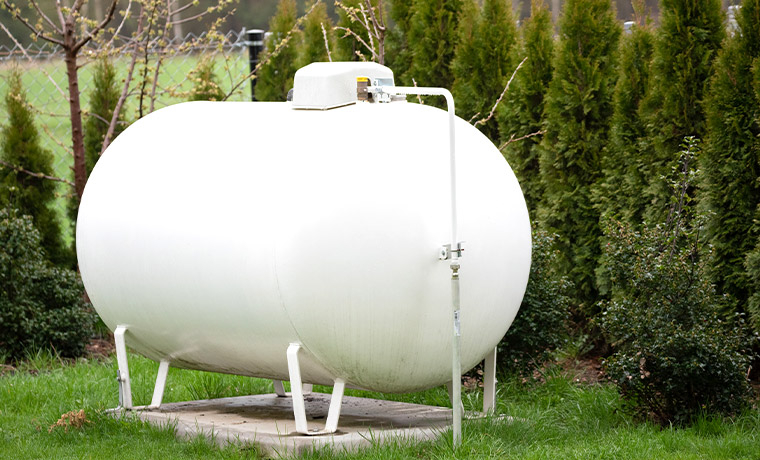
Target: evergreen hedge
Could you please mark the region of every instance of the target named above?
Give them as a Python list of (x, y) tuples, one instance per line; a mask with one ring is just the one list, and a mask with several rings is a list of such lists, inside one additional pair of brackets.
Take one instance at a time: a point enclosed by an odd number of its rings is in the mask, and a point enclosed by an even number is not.
[[(525, 20), (521, 27), (521, 41), (517, 55), (529, 57), (516, 75), (504, 100), (497, 109), (497, 117), (502, 143), (512, 138), (518, 138), (542, 130), (546, 94), (552, 77), (552, 59), (554, 47), (553, 30), (550, 11), (544, 0), (533, 0), (531, 4), (531, 16)], [(505, 157), (519, 180), (530, 214), (535, 218), (538, 204), (543, 196), (543, 185), (540, 179), (539, 168), (539, 146), (541, 135), (506, 145), (503, 152)]]
[[(481, 8), (472, 0), (465, 0), (459, 23), (459, 38), (452, 67), (454, 78), (452, 92), (456, 101), (457, 114), (466, 120), (472, 119), (477, 120), (485, 119), (500, 96), (517, 63), (516, 54), (517, 32), (511, 6), (502, 0), (484, 0)], [(478, 126), (492, 141), (497, 142), (499, 138), (498, 125), (495, 119)]]
[(647, 92), (655, 36), (651, 27), (647, 24), (635, 24), (629, 33), (623, 37), (620, 44), (618, 77), (613, 96), (614, 109), (610, 135), (610, 142), (603, 161), (604, 179), (597, 191), (595, 199), (602, 214), (606, 214), (637, 228), (642, 221), (647, 204), (642, 191), (648, 181), (643, 172), (650, 158), (639, 149), (639, 142), (646, 134), (646, 126), (639, 114), (639, 108)]
[(560, 35), (554, 59), (554, 73), (549, 88), (545, 109), (546, 128), (539, 159), (541, 179), (545, 188), (543, 200), (539, 210), (539, 220), (546, 230), (559, 234), (558, 245), (560, 252), (560, 272), (569, 276), (575, 287), (574, 301), (590, 308), (596, 303), (597, 293), (594, 274), (600, 252), (599, 245), (599, 212), (592, 204), (592, 191), (601, 177), (603, 151), (607, 145), (612, 110), (612, 93), (617, 75), (615, 66), (620, 28), (610, 2), (606, 0), (567, 0), (559, 24)]
[(653, 58), (649, 91), (641, 106), (642, 116), (646, 120), (647, 136), (642, 141), (642, 155), (648, 159), (644, 173), (648, 181), (644, 191), (647, 202), (646, 219), (655, 222), (663, 221), (669, 206), (670, 191), (660, 178), (668, 176), (678, 159), (679, 146), (685, 136), (694, 136), (704, 140), (706, 131), (705, 117), (702, 103), (707, 90), (712, 72), (712, 64), (725, 34), (721, 0), (661, 0), (660, 24), (657, 34)]
[(706, 146), (700, 159), (704, 179), (701, 192), (702, 206), (711, 212), (706, 233), (714, 249), (711, 265), (711, 277), (720, 292), (731, 295), (741, 307), (749, 298), (748, 275), (744, 266), (745, 257), (753, 248), (760, 234), (760, 227), (755, 219), (755, 212), (760, 202), (760, 142), (760, 100), (754, 95), (752, 66), (760, 56), (760, 0), (745, 0), (737, 16), (739, 31), (727, 39), (714, 64), (714, 71), (705, 105), (707, 132)]

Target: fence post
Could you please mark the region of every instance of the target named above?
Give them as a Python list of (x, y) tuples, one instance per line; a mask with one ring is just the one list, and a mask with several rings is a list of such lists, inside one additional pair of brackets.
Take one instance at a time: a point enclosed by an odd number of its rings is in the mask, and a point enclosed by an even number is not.
[[(259, 55), (264, 46), (264, 31), (260, 29), (252, 29), (246, 31), (247, 37), (247, 43), (249, 55), (249, 60), (250, 72), (253, 72), (256, 66), (259, 62)], [(256, 102), (255, 93), (256, 80), (254, 77), (251, 81), (251, 100)]]

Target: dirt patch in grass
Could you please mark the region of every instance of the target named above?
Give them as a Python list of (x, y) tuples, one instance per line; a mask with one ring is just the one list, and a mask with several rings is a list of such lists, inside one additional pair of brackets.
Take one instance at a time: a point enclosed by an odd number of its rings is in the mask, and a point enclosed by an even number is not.
[(115, 352), (115, 346), (112, 336), (106, 339), (102, 338), (93, 338), (86, 347), (86, 356), (90, 359), (106, 359)]
[(17, 370), (14, 366), (2, 364), (0, 364), (0, 377), (5, 375), (8, 374), (10, 375), (16, 372)]

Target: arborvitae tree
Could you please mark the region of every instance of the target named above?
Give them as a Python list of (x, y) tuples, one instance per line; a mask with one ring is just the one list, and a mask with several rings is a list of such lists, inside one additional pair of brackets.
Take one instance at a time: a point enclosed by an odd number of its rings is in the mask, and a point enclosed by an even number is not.
[(23, 215), (30, 215), (42, 238), (42, 246), (50, 260), (59, 265), (66, 265), (72, 263), (72, 255), (62, 242), (61, 228), (58, 215), (53, 209), (57, 182), (26, 173), (28, 172), (50, 176), (53, 176), (53, 155), (40, 145), (39, 133), (34, 123), (34, 114), (28, 104), (22, 84), (20, 71), (12, 70), (7, 77), (7, 92), (4, 99), (7, 112), (6, 122), (0, 132), (0, 158), (4, 161), (0, 166), (0, 207), (11, 207), (16, 209)]
[[(88, 178), (99, 158), (106, 134), (120, 95), (119, 83), (115, 68), (107, 58), (101, 58), (93, 63), (93, 88), (89, 95), (89, 104), (83, 127), (86, 168)], [(75, 228), (78, 211), (79, 201), (78, 196), (73, 196), (68, 200), (67, 209), (72, 228)], [(121, 110), (111, 139), (115, 139), (126, 127), (123, 115), (126, 111)]]
[(601, 177), (601, 163), (604, 149), (608, 141), (610, 123), (613, 111), (612, 96), (616, 75), (615, 59), (620, 31), (610, 0), (567, 0), (559, 23), (560, 35), (554, 60), (554, 74), (550, 85), (545, 109), (546, 129), (539, 160), (541, 177), (545, 187), (544, 199), (539, 211), (539, 220), (546, 229), (559, 235), (558, 244), (561, 254), (561, 271), (568, 275), (575, 286), (575, 300), (589, 308), (598, 299), (594, 273), (600, 253), (599, 211), (592, 205), (592, 191)]
[(304, 22), (301, 44), (299, 48), (298, 63), (297, 67), (299, 68), (314, 62), (325, 62), (329, 60), (326, 46), (325, 33), (327, 36), (327, 43), (332, 54), (335, 50), (334, 39), (334, 33), (332, 23), (328, 17), (325, 3), (319, 3), (314, 8)]
[(188, 98), (189, 101), (222, 101), (226, 95), (218, 83), (215, 71), (215, 63), (213, 59), (203, 57), (198, 65), (190, 74), (190, 79), (193, 85)]
[(458, 21), (458, 39), (454, 59), (451, 64), (454, 77), (454, 83), (451, 89), (455, 100), (457, 114), (464, 119), (468, 120), (479, 111), (480, 97), (473, 82), (482, 76), (480, 75), (470, 77), (467, 73), (479, 71), (480, 60), (478, 54), (478, 34), (480, 9), (478, 0), (463, 0), (461, 12)]
[[(115, 68), (107, 58), (97, 60), (94, 64), (93, 75), (93, 88), (89, 95), (88, 117), (86, 117), (84, 125), (84, 139), (86, 164), (88, 177), (100, 156), (104, 139), (120, 95), (119, 82)], [(118, 116), (113, 135), (111, 139), (115, 139), (126, 127), (123, 114), (127, 111), (121, 110)]]
[(647, 202), (643, 196), (642, 191), (646, 183), (646, 178), (643, 174), (644, 166), (649, 160), (639, 148), (639, 141), (646, 136), (646, 128), (644, 122), (639, 115), (639, 107), (647, 92), (654, 41), (654, 35), (650, 27), (642, 21), (632, 27), (631, 32), (623, 37), (620, 44), (618, 78), (613, 97), (614, 112), (612, 122), (610, 142), (603, 163), (604, 179), (597, 190), (596, 199), (600, 211), (636, 229), (640, 225)]
[(284, 40), (295, 25), (297, 20), (296, 0), (279, 0), (276, 13), (270, 21), (269, 28), (271, 34), (267, 40), (262, 59), (269, 59), (267, 63), (259, 68), (255, 90), (255, 98), (260, 101), (286, 101), (288, 91), (293, 87), (293, 80), (296, 70), (297, 50), (295, 44), (298, 43), (299, 38), (297, 33), (293, 33), (284, 44), (276, 56), (272, 56), (277, 46)]
[[(412, 61), (409, 79), (414, 78), (418, 85), (435, 87), (452, 88), (454, 79), (451, 66), (454, 57), (457, 40), (458, 22), (459, 16), (462, 9), (462, 0), (416, 0), (413, 5), (414, 13), (412, 17), (409, 38), (409, 42), (412, 53)], [(438, 98), (431, 98), (430, 103), (439, 106), (445, 104)]]
[[(755, 331), (760, 332), (760, 238), (755, 240), (756, 246), (748, 255), (745, 262), (747, 273), (749, 288), (749, 300), (747, 306), (751, 324)], [(755, 98), (760, 102), (760, 58), (756, 58), (753, 66)], [(758, 204), (755, 221), (756, 225), (760, 225), (760, 204)], [(760, 152), (760, 138), (756, 138), (755, 143), (755, 152)], [(760, 124), (760, 114), (757, 114), (756, 123)], [(757, 228), (753, 228), (753, 233), (759, 233)]]
[[(457, 113), (465, 119), (483, 119), (487, 117), (501, 94), (517, 63), (516, 54), (516, 28), (510, 2), (503, 0), (484, 0), (479, 15), (474, 1), (464, 5), (460, 23), (460, 35), (452, 67), (455, 79), (453, 87), (454, 96), (457, 102)], [(478, 126), (494, 142), (498, 141), (499, 134), (496, 119)], [(477, 15), (473, 27), (471, 19), (473, 6)]]
[[(374, 46), (377, 50), (377, 44), (369, 37), (369, 33), (364, 25), (353, 20), (349, 14), (342, 8), (336, 7), (339, 19), (337, 23), (335, 53), (333, 57), (333, 61), (349, 61), (372, 60), (372, 53), (367, 46)], [(364, 0), (340, 0), (341, 4), (348, 8), (359, 10), (364, 7)], [(357, 38), (343, 29), (349, 29), (361, 38), (366, 45), (362, 44)], [(365, 13), (369, 21), (369, 13), (365, 8)], [(372, 2), (373, 7), (377, 6), (377, 2), (374, 0)], [(356, 15), (363, 19), (361, 12)]]
[(412, 59), (412, 53), (409, 41), (411, 22), (414, 11), (413, 6), (413, 2), (408, 0), (391, 0), (389, 7), (389, 14), (394, 23), (394, 27), (389, 28), (386, 43), (386, 65), (394, 71), (394, 75), (397, 84), (406, 85), (412, 85), (409, 75)]
[[(543, 127), (543, 118), (545, 95), (552, 77), (553, 29), (550, 10), (543, 0), (533, 0), (531, 6), (531, 16), (521, 25), (522, 41), (518, 56), (527, 56), (528, 59), (515, 77), (503, 103), (499, 106), (497, 114), (502, 141), (506, 142), (512, 137), (516, 138), (540, 131)], [(520, 182), (531, 216), (535, 217), (537, 206), (543, 195), (543, 188), (539, 175), (539, 149), (540, 135), (517, 142), (505, 146), (504, 155)]]
[(670, 192), (662, 178), (670, 175), (678, 160), (679, 146), (686, 135), (703, 139), (706, 131), (705, 118), (702, 102), (709, 84), (713, 61), (725, 35), (721, 0), (662, 0), (660, 10), (661, 25), (658, 31), (653, 58), (649, 92), (642, 104), (642, 114), (647, 124), (648, 141), (642, 143), (643, 155), (650, 159), (645, 174), (648, 181), (645, 197), (649, 203), (645, 214), (650, 222), (663, 222), (669, 205)]
[(760, 228), (752, 218), (760, 201), (760, 152), (757, 148), (760, 134), (760, 101), (754, 95), (752, 66), (760, 55), (760, 0), (745, 0), (737, 15), (739, 31), (726, 40), (714, 63), (714, 72), (704, 106), (707, 124), (706, 146), (700, 159), (703, 175), (701, 203), (710, 213), (707, 235), (714, 249), (711, 265), (711, 274), (719, 292), (730, 295), (743, 306), (750, 294), (744, 263), (747, 253), (751, 251), (760, 233)]

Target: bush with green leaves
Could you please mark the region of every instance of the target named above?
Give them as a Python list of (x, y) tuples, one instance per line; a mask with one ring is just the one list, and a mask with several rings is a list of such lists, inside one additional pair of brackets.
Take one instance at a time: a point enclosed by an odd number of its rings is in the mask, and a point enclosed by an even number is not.
[(28, 103), (22, 83), (20, 70), (11, 70), (7, 76), (8, 89), (4, 99), (7, 115), (0, 129), (0, 158), (3, 162), (0, 166), (0, 207), (10, 206), (18, 209), (23, 213), (31, 216), (41, 235), (42, 243), (48, 257), (55, 263), (61, 265), (73, 264), (71, 251), (64, 245), (61, 232), (61, 227), (58, 215), (53, 207), (58, 183), (43, 176), (53, 176), (53, 154), (42, 147), (39, 132), (34, 122), (34, 111)]
[(17, 211), (5, 208), (0, 210), (0, 355), (15, 360), (23, 358), (26, 353), (41, 349), (49, 349), (64, 357), (76, 357), (81, 355), (92, 334), (94, 315), (83, 300), (84, 289), (76, 271), (53, 266), (46, 258), (41, 245), (41, 236), (30, 217), (18, 215)]
[(566, 277), (558, 276), (554, 268), (558, 254), (555, 243), (556, 236), (534, 228), (532, 238), (532, 260), (527, 288), (519, 311), (510, 328), (498, 346), (498, 353), (500, 368), (524, 373), (540, 366), (550, 357), (551, 352), (560, 346), (568, 335), (567, 323), (569, 319), (570, 303), (569, 292), (572, 284)]
[(703, 219), (692, 215), (689, 193), (697, 175), (692, 167), (698, 147), (694, 138), (688, 138), (683, 150), (667, 222), (654, 226), (644, 225), (640, 231), (633, 230), (630, 225), (606, 219), (604, 223), (604, 267), (611, 286), (611, 299), (602, 303), (600, 324), (614, 352), (605, 362), (606, 372), (632, 410), (641, 416), (662, 424), (686, 424), (703, 413), (734, 414), (748, 405), (751, 392), (747, 376), (752, 357), (752, 345), (758, 338), (750, 335), (741, 316), (727, 318), (722, 314), (727, 298), (716, 293), (707, 273), (708, 250), (703, 241)]

